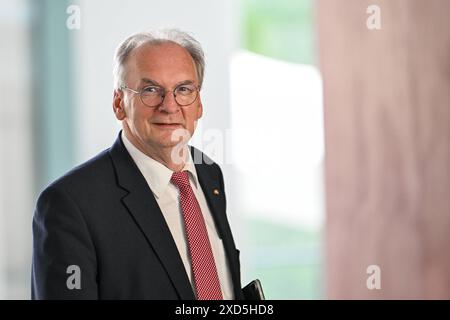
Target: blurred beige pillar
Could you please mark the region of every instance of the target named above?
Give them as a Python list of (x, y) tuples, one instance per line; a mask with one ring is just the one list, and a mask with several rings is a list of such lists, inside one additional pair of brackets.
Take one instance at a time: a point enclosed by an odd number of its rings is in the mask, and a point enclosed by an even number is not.
[[(324, 97), (326, 149), (327, 239), (327, 286), (328, 298), (348, 299), (439, 298), (450, 299), (450, 28), (450, 0), (388, 0), (382, 1), (344, 0), (320, 0), (317, 5), (318, 13), (320, 62), (324, 80)], [(366, 285), (367, 267), (375, 264), (381, 268), (381, 289), (369, 290)], [(377, 5), (381, 11), (381, 30), (368, 30), (366, 22), (371, 15), (365, 12), (370, 5)]]

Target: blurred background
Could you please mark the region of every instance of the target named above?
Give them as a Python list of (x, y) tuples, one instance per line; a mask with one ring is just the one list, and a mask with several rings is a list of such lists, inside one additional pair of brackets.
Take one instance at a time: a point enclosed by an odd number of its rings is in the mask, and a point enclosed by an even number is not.
[[(205, 111), (192, 142), (223, 166), (229, 205), (228, 215), (241, 255), (243, 285), (256, 278), (261, 279), (268, 299), (323, 298), (321, 234), (323, 219), (323, 143), (321, 81), (316, 65), (312, 1), (259, 1), (249, 0), (217, 1), (198, 0), (188, 3), (180, 0), (162, 1), (121, 1), (1, 0), (0, 28), (3, 39), (0, 84), (4, 100), (1, 108), (5, 113), (0, 127), (2, 148), (0, 172), (0, 299), (26, 299), (30, 298), (31, 224), (35, 201), (45, 186), (74, 166), (87, 160), (112, 145), (120, 128), (112, 112), (112, 63), (115, 47), (130, 34), (148, 29), (174, 27), (191, 32), (201, 43), (205, 51), (207, 65), (202, 97)], [(279, 161), (296, 161), (295, 171)]]
[[(31, 245), (31, 224), (35, 202), (39, 194), (51, 181), (110, 146), (121, 129), (112, 112), (112, 62), (115, 47), (130, 34), (149, 29), (174, 27), (190, 32), (203, 45), (207, 64), (202, 96), (205, 113), (191, 142), (221, 165), (224, 171), (230, 221), (241, 256), (243, 286), (255, 278), (261, 279), (267, 299), (384, 298), (450, 298), (450, 258), (445, 253), (450, 243), (450, 147), (450, 27), (447, 17), (450, 2), (443, 0), (348, 1), (278, 0), (183, 1), (113, 0), (0, 0), (0, 33), (2, 37), (0, 67), (1, 110), (0, 127), (0, 299), (30, 299)], [(381, 267), (382, 288), (369, 288), (367, 268), (373, 265)], [(381, 10), (381, 28), (370, 29), (368, 20), (375, 11), (367, 9), (374, 4)]]

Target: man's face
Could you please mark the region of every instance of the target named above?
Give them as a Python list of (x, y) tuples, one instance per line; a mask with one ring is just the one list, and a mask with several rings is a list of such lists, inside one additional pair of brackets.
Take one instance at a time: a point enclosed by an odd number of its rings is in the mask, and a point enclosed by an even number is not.
[(155, 108), (149, 107), (142, 103), (139, 94), (135, 94), (128, 90), (115, 90), (113, 108), (118, 120), (123, 120), (124, 131), (128, 133), (127, 137), (143, 151), (158, 152), (165, 148), (172, 148), (179, 142), (180, 132), (184, 129), (192, 136), (195, 129), (196, 122), (202, 115), (202, 107), (200, 96), (190, 105), (182, 107), (177, 104), (171, 91), (180, 84), (192, 83), (198, 87), (199, 83), (194, 62), (187, 50), (173, 43), (165, 43), (154, 45), (144, 45), (132, 51), (124, 66), (124, 84), (131, 89), (138, 91), (150, 85), (155, 85), (164, 88), (167, 92), (162, 104)]

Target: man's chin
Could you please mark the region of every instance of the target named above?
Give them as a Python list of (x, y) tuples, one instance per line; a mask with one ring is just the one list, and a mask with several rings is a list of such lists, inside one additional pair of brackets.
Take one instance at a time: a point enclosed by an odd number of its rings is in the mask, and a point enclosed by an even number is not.
[(158, 141), (157, 145), (160, 151), (165, 151), (163, 152), (170, 155), (172, 163), (179, 164), (183, 163), (186, 160), (188, 149), (186, 148), (187, 142), (176, 142), (168, 140), (161, 140), (163, 141)]
[(165, 140), (158, 141), (158, 145), (162, 148), (171, 148), (169, 149), (176, 148), (181, 148), (187, 144), (187, 141), (184, 142), (180, 141), (173, 141), (169, 139), (163, 139)]

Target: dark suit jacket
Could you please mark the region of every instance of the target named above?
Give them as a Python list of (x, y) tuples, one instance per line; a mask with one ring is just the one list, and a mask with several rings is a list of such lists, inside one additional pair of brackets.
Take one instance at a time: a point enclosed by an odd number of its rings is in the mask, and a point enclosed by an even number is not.
[[(50, 185), (39, 197), (33, 221), (32, 299), (196, 299), (177, 248), (160, 209), (147, 183), (124, 146), (120, 134), (113, 146), (87, 162), (74, 169)], [(236, 299), (242, 299), (239, 257), (226, 216), (226, 203), (223, 178), (220, 168), (196, 148), (190, 147), (194, 159), (203, 159), (203, 163), (195, 165), (200, 182), (224, 246), (230, 269)], [(68, 289), (67, 280), (74, 272), (66, 269), (71, 265), (79, 266), (81, 273), (81, 289)], [(220, 191), (218, 195), (212, 192), (215, 188)]]

